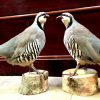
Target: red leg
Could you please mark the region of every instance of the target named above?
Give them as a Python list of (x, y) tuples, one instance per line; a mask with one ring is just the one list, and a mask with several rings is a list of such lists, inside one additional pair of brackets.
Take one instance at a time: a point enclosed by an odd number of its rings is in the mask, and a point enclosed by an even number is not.
[(78, 69), (79, 69), (80, 65), (80, 63), (77, 63), (77, 65), (73, 74), (71, 75), (74, 76), (76, 74)]
[(38, 74), (40, 74), (40, 72), (35, 68), (33, 64), (31, 64), (31, 67), (33, 70), (34, 71)]
[(77, 71), (79, 68), (80, 64), (78, 62), (77, 65), (74, 71), (74, 73), (69, 75), (68, 79), (69, 83), (68, 83), (70, 86), (73, 81), (72, 75), (73, 77), (77, 72)]

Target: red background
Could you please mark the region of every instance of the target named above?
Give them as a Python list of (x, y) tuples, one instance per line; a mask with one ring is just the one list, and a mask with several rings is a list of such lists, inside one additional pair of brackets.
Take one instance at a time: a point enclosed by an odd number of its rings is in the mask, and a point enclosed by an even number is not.
[[(36, 13), (42, 11), (54, 11), (66, 9), (72, 9), (82, 7), (95, 6), (100, 5), (100, 1), (98, 0), (56, 0), (6, 0), (8, 1), (1, 0), (0, 3), (0, 16), (8, 16), (15, 15), (32, 13)], [(56, 20), (56, 15), (57, 17), (60, 13), (58, 14), (53, 14), (48, 20), (45, 26), (45, 32), (47, 41), (45, 47), (41, 53), (42, 56), (45, 56), (52, 55), (52, 58), (54, 57), (53, 55), (58, 55), (60, 58), (60, 55), (69, 55), (66, 49), (63, 44), (63, 39), (65, 27), (64, 26), (59, 20)], [(34, 17), (26, 17), (24, 18), (4, 20), (0, 20), (0, 44), (4, 43), (5, 42), (17, 34), (21, 32), (27, 27), (33, 23)], [(61, 76), (62, 71), (66, 69), (75, 67), (76, 66), (76, 62), (70, 57), (70, 61), (68, 58), (59, 60), (55, 59), (56, 60), (38, 60), (35, 62), (35, 66), (38, 68), (45, 69), (49, 71), (50, 75), (55, 76)], [(100, 10), (91, 10), (93, 11), (80, 12), (82, 11), (78, 12), (72, 13), (77, 21), (84, 25), (92, 31), (96, 36), (100, 37), (99, 32), (100, 34)], [(0, 75), (20, 75), (25, 72), (28, 71), (28, 68), (22, 68), (18, 66), (14, 66), (10, 65), (4, 61), (0, 61)], [(100, 66), (94, 65), (96, 66), (87, 66), (98, 70), (99, 73), (100, 72), (99, 68)]]

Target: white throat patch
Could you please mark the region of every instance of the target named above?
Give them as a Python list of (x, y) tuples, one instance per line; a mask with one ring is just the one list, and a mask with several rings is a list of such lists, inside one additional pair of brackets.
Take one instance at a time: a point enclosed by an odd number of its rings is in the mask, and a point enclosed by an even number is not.
[(65, 16), (63, 16), (62, 21), (66, 27), (68, 26), (70, 22), (70, 18)]

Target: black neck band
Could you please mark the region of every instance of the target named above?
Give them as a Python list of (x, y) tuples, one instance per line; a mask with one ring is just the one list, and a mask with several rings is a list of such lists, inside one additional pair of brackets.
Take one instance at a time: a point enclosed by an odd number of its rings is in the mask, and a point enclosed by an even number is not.
[(40, 21), (39, 23), (39, 17), (44, 16), (46, 15), (44, 14), (40, 14), (42, 15), (38, 16), (37, 21), (37, 23), (40, 29), (43, 30), (43, 26), (42, 28)]

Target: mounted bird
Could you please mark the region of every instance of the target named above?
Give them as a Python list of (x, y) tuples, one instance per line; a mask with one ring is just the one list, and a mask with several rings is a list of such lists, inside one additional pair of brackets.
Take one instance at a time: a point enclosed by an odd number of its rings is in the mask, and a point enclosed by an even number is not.
[(24, 67), (29, 66), (35, 71), (38, 73), (37, 69), (35, 68), (33, 64), (36, 59), (45, 45), (46, 39), (44, 31), (44, 24), (46, 23), (47, 19), (50, 16), (47, 13), (43, 12), (39, 12), (36, 16), (33, 23), (22, 32), (17, 35), (6, 42), (0, 45), (0, 56), (5, 57), (6, 61), (10, 64), (14, 65), (18, 65)]
[(100, 39), (94, 35), (91, 31), (81, 24), (75, 20), (74, 16), (71, 14), (67, 12), (66, 12), (64, 13), (63, 13), (59, 16), (56, 18), (60, 18), (62, 22), (66, 28), (64, 35), (63, 41), (65, 46), (67, 49), (70, 55), (76, 60), (77, 64), (76, 68), (73, 74), (74, 75), (75, 75), (80, 65), (96, 64), (100, 64)]

